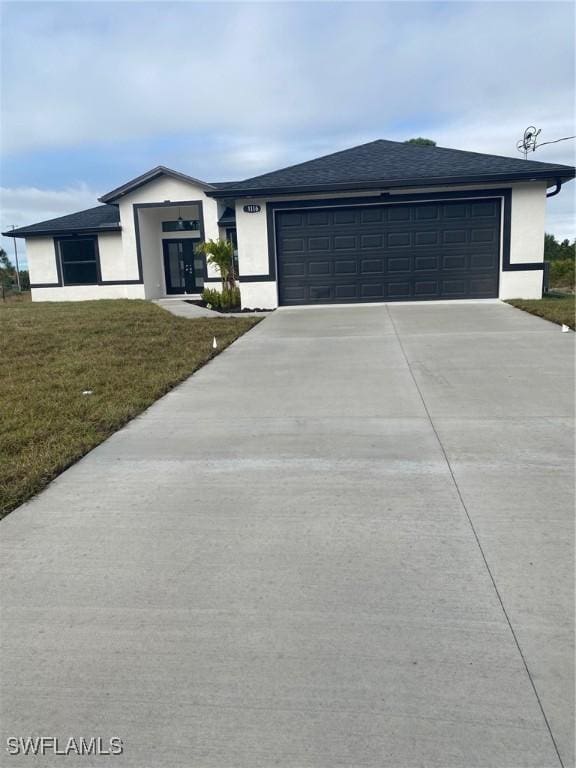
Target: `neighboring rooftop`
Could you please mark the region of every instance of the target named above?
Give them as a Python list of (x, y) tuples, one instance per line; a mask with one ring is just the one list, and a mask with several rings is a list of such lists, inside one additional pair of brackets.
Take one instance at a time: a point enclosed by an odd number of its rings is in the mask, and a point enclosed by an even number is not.
[(82, 231), (87, 232), (120, 231), (120, 220), (118, 207), (113, 205), (101, 205), (93, 208), (41, 222), (1, 233), (5, 236), (15, 236), (19, 237), (31, 235), (51, 235)]
[(531, 179), (553, 180), (574, 178), (575, 169), (568, 166), (444, 148), (383, 140), (368, 143), (234, 183), (222, 184), (218, 190), (206, 193), (215, 197), (232, 196), (236, 194), (334, 189), (346, 189), (447, 183), (486, 182)]

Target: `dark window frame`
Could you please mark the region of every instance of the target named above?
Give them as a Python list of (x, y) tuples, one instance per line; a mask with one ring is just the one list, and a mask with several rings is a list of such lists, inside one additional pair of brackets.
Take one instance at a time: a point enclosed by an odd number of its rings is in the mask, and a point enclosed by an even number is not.
[[(97, 235), (86, 235), (84, 236), (58, 237), (54, 239), (57, 263), (57, 269), (60, 285), (64, 287), (71, 287), (87, 285), (98, 285), (102, 284), (100, 259)], [(62, 243), (77, 243), (83, 241), (88, 241), (93, 244), (94, 252), (94, 262), (96, 270), (96, 280), (78, 282), (74, 281), (67, 281), (65, 277), (65, 263), (63, 260)], [(86, 263), (92, 263), (92, 260), (79, 260), (75, 262), (68, 262), (73, 264)]]
[[(226, 240), (232, 242), (234, 250), (233, 251), (233, 263), (235, 275), (235, 278), (238, 279), (239, 275), (238, 243), (237, 242), (237, 230), (236, 225), (226, 227)], [(232, 232), (234, 234), (232, 237)]]
[[(197, 217), (196, 219), (183, 219), (182, 221), (183, 225), (181, 229), (178, 225), (179, 221), (177, 220), (166, 220), (161, 222), (161, 228), (163, 233), (195, 232), (200, 232), (200, 221)], [(195, 226), (186, 226), (186, 224), (190, 224)]]

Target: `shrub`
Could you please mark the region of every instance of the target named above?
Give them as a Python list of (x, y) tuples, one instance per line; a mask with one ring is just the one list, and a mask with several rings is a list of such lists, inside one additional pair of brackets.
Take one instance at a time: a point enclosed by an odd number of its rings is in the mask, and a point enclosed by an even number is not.
[(234, 286), (236, 287), (223, 289), (221, 295), (221, 309), (228, 310), (239, 309), (241, 303), (240, 294), (240, 290), (238, 286)]
[(221, 291), (214, 289), (205, 288), (202, 293), (202, 299), (206, 304), (210, 304), (214, 310), (229, 311), (239, 309), (241, 303), (239, 286), (232, 288), (225, 288)]
[(550, 286), (560, 288), (574, 287), (575, 283), (575, 264), (573, 260), (569, 258), (567, 259), (557, 260), (550, 262)]
[(216, 289), (204, 288), (201, 297), (203, 301), (207, 304), (211, 305), (215, 309), (219, 309), (221, 304), (222, 295), (220, 291)]

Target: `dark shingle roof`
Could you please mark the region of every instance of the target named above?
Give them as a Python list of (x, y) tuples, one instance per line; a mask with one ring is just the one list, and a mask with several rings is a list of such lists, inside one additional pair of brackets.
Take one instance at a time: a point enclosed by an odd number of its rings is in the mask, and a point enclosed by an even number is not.
[[(231, 198), (249, 195), (315, 191), (425, 186), (448, 184), (508, 182), (515, 180), (566, 180), (574, 177), (575, 169), (570, 166), (443, 148), (380, 140), (375, 141), (242, 181), (206, 183), (162, 166), (157, 167), (117, 188), (99, 199), (105, 202), (114, 200), (159, 176), (166, 175), (199, 184), (212, 197)], [(118, 231), (120, 227), (118, 206), (107, 204), (17, 229), (3, 234), (18, 237), (63, 234), (70, 232)], [(230, 217), (227, 210), (222, 218)]]
[(3, 235), (21, 237), (33, 235), (51, 235), (69, 232), (81, 232), (116, 231), (120, 229), (119, 207), (112, 205), (102, 205), (93, 208), (16, 229), (12, 231), (2, 233)]
[(276, 192), (295, 190), (363, 188), (373, 186), (396, 186), (426, 184), (457, 183), (506, 180), (569, 178), (574, 177), (574, 168), (567, 166), (472, 152), (383, 140), (378, 140), (239, 182), (223, 184), (218, 191), (207, 194), (221, 198), (225, 193)]

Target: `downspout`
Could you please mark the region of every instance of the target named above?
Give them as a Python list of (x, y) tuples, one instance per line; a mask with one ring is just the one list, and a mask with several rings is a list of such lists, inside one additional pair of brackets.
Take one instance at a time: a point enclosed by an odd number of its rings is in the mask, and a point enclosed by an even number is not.
[(562, 182), (558, 177), (555, 182), (556, 186), (556, 187), (553, 191), (549, 192), (547, 190), (546, 197), (548, 198), (552, 197), (558, 194), (560, 191), (562, 187)]

